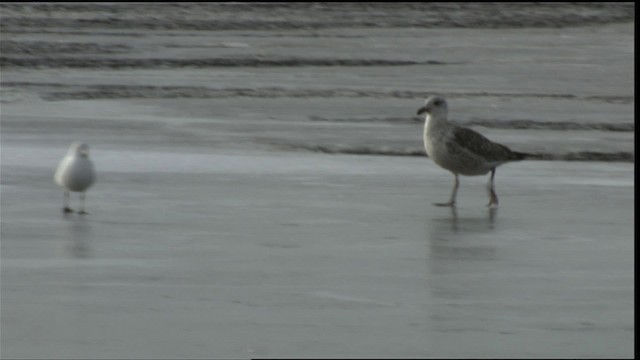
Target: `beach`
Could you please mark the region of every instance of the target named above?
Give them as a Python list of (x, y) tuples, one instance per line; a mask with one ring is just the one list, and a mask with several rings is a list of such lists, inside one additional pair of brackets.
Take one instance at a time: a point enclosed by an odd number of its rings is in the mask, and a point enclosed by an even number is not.
[[(508, 5), (497, 11), (489, 4), (434, 4), (431, 8), (418, 3), (322, 4), (264, 3), (128, 4), (114, 3), (8, 4), (0, 5), (1, 274), (1, 358), (8, 358), (431, 358), (634, 358), (634, 9), (627, 4)], [(451, 119), (515, 150), (539, 154), (542, 158), (499, 166), (495, 180), (500, 206), (487, 209), (486, 177), (461, 177), (457, 209), (434, 207), (449, 197), (454, 177), (423, 154), (422, 119), (415, 113), (431, 93), (447, 97)], [(63, 191), (52, 182), (55, 168), (73, 140), (89, 144), (98, 175), (96, 185), (87, 192), (87, 215), (62, 215)]]

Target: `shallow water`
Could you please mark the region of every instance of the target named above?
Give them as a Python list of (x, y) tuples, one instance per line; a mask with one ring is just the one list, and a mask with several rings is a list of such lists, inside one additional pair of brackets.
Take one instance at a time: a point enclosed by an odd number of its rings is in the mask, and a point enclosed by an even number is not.
[[(279, 4), (250, 8), (220, 4), (198, 4), (177, 11), (170, 5), (137, 4), (140, 14), (125, 16), (122, 6), (6, 5), (2, 14), (2, 75), (3, 129), (21, 131), (36, 121), (55, 126), (67, 125), (71, 116), (83, 125), (82, 137), (111, 129), (117, 119), (125, 137), (133, 129), (156, 134), (149, 141), (176, 144), (188, 137), (207, 148), (214, 147), (358, 154), (413, 156), (424, 154), (418, 136), (423, 119), (414, 115), (426, 96), (437, 93), (449, 98), (451, 118), (517, 150), (538, 153), (545, 160), (585, 160), (634, 162), (634, 63), (633, 6), (622, 4), (609, 5), (587, 4), (502, 6), (465, 4), (421, 6), (417, 4), (312, 6), (313, 18), (303, 15), (307, 5)], [(218, 20), (202, 23), (206, 12)], [(103, 137), (88, 139), (98, 146)], [(75, 140), (59, 139), (56, 146)], [(4, 136), (4, 143), (16, 138)], [(235, 13), (233, 24), (227, 17)], [(255, 13), (265, 13), (257, 20)]]

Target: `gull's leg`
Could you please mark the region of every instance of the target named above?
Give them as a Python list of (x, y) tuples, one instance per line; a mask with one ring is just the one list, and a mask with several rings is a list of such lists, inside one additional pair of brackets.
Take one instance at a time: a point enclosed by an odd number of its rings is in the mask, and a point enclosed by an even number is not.
[(85, 210), (85, 192), (81, 192), (79, 196), (80, 200), (80, 211), (77, 213), (84, 215), (84, 214), (88, 214)]
[(459, 180), (458, 175), (454, 173), (455, 179), (454, 185), (450, 198), (449, 202), (445, 203), (437, 203), (433, 204), (436, 206), (449, 207), (455, 207), (455, 202), (459, 185)]
[(70, 195), (68, 191), (64, 191), (64, 195), (63, 212), (65, 214), (72, 213), (73, 211), (69, 206), (69, 199)]
[(489, 182), (487, 185), (487, 189), (489, 194), (490, 200), (489, 204), (486, 206), (491, 207), (497, 207), (498, 205), (498, 198), (496, 193), (494, 189), (494, 178), (496, 170), (494, 167), (491, 171), (491, 174)]

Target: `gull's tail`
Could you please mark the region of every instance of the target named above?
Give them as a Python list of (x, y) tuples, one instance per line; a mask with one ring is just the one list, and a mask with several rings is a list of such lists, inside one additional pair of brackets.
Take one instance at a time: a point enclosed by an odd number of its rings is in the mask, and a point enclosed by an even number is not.
[(528, 153), (512, 151), (512, 156), (511, 161), (516, 161), (528, 159), (542, 159), (542, 155), (540, 154)]

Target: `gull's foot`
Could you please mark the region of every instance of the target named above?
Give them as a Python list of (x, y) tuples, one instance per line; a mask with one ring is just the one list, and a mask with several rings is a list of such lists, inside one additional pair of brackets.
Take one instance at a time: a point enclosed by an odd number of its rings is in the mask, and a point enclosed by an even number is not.
[(63, 210), (62, 210), (65, 215), (71, 213), (75, 212), (74, 211), (74, 210), (68, 207), (64, 207)]
[(432, 204), (435, 206), (442, 207), (455, 207), (455, 202), (448, 202), (446, 203), (436, 203)]
[(487, 203), (487, 207), (494, 208), (498, 206), (498, 198), (492, 188), (489, 193), (490, 197), (490, 201), (488, 205)]

